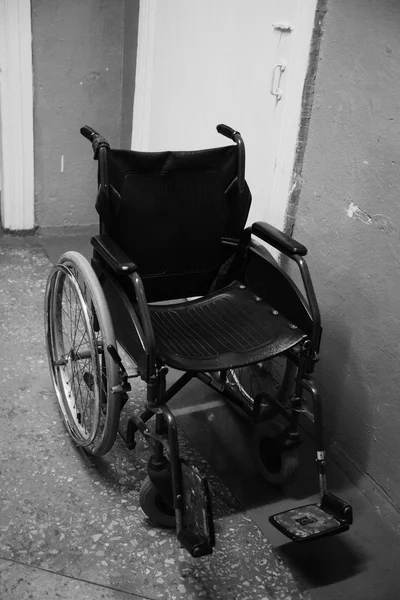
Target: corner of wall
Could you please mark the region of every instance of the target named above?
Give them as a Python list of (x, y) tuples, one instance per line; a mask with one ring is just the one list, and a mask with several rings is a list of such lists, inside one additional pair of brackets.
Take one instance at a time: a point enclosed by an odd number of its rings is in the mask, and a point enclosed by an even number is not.
[(324, 21), (327, 10), (328, 0), (318, 0), (314, 22), (313, 31), (310, 48), (309, 62), (303, 88), (301, 116), (296, 148), (292, 179), (288, 201), (284, 221), (284, 231), (290, 235), (292, 235), (295, 224), (297, 209), (301, 193), (302, 185), (302, 171), (304, 158), (307, 142), (315, 89), (315, 82), (317, 73), (321, 43), (324, 29), (323, 30)]

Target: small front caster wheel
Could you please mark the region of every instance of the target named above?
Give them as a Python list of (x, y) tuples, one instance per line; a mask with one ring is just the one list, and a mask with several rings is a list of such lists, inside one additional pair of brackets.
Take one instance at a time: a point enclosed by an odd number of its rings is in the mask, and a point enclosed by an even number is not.
[(285, 447), (285, 428), (280, 424), (276, 422), (268, 422), (257, 427), (254, 433), (252, 441), (252, 451), (257, 469), (262, 478), (271, 485), (275, 487), (280, 488), (293, 482), (296, 476), (299, 462), (297, 449), (292, 447)]
[(149, 477), (147, 476), (142, 485), (140, 491), (139, 500), (140, 498), (140, 505), (143, 511), (154, 525), (171, 528), (175, 528), (176, 524), (175, 519), (175, 511), (171, 508), (167, 504), (160, 493), (156, 488)]

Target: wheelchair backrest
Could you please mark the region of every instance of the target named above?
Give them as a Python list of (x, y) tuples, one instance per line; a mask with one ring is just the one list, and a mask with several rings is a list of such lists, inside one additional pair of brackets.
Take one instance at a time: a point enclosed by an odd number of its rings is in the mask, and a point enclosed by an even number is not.
[(144, 282), (148, 302), (202, 295), (207, 292), (221, 265), (232, 255), (246, 223), (251, 201), (250, 192), (246, 184), (243, 194), (239, 193), (237, 181), (238, 157), (237, 145), (192, 152), (175, 151), (151, 153), (111, 149), (107, 151), (108, 171), (108, 196), (101, 186), (96, 206), (101, 218), (103, 231), (108, 233), (138, 266), (138, 272)]

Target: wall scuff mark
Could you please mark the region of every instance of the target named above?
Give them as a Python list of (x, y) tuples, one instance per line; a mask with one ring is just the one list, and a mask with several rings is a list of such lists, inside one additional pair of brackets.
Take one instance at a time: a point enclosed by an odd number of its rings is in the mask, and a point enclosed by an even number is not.
[(386, 234), (390, 234), (396, 232), (397, 230), (392, 220), (387, 216), (382, 214), (378, 214), (370, 216), (367, 212), (358, 207), (354, 202), (350, 202), (350, 204), (347, 211), (347, 215), (351, 218), (355, 218), (361, 221), (366, 224), (371, 224), (371, 223), (375, 225)]
[(389, 234), (393, 233), (397, 231), (396, 227), (391, 219), (385, 215), (381, 214), (377, 214), (372, 217), (374, 224), (385, 233)]
[(348, 209), (347, 214), (351, 219), (353, 217), (367, 224), (368, 224), (372, 223), (372, 219), (370, 215), (358, 207), (355, 203), (351, 202)]

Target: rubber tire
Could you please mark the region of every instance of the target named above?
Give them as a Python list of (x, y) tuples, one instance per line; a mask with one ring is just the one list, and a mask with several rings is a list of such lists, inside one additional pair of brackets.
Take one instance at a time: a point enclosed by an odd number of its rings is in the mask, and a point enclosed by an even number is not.
[[(50, 322), (53, 318), (54, 302), (55, 285), (58, 276), (55, 272), (56, 266), (49, 277), (46, 290), (45, 311), (46, 338), (49, 364), (53, 377), (53, 381), (63, 418), (70, 435), (78, 445), (82, 445), (87, 452), (98, 456), (106, 454), (114, 444), (117, 435), (120, 413), (120, 400), (118, 394), (112, 394), (111, 388), (118, 384), (118, 368), (107, 351), (104, 352), (107, 377), (107, 409), (102, 414), (104, 421), (104, 427), (100, 432), (100, 422), (93, 441), (88, 445), (79, 442), (73, 434), (66, 412), (61, 405), (63, 401), (56, 387), (58, 378), (53, 375), (54, 365), (52, 343), (50, 332), (54, 324)], [(111, 317), (105, 296), (95, 272), (85, 257), (76, 251), (69, 251), (62, 255), (57, 264), (76, 269), (81, 276), (89, 291), (102, 335), (105, 348), (110, 344), (117, 346)], [(60, 290), (64, 284), (62, 282)]]
[(170, 509), (152, 482), (149, 476), (147, 476), (144, 481), (141, 487), (139, 497), (140, 501), (140, 505), (143, 511), (154, 525), (161, 526), (167, 528), (176, 528), (175, 512)]
[[(299, 461), (297, 448), (292, 448), (285, 450), (277, 457), (267, 454), (267, 461), (264, 453), (269, 453), (267, 448), (268, 440), (272, 440), (284, 431), (284, 426), (277, 422), (269, 421), (259, 425), (254, 432), (251, 443), (251, 448), (254, 460), (259, 474), (270, 485), (277, 488), (281, 488), (291, 483), (295, 480), (298, 470)], [(273, 462), (274, 458), (278, 459), (276, 465), (272, 468)], [(278, 465), (278, 470), (275, 469)]]

